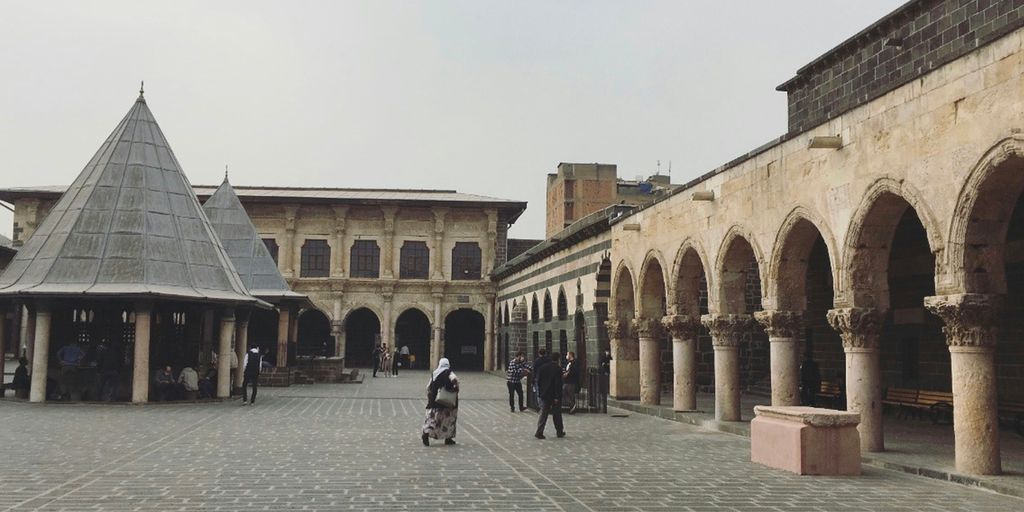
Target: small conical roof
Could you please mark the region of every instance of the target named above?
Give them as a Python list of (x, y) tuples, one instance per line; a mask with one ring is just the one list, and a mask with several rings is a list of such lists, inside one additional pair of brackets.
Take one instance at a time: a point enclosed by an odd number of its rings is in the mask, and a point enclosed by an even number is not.
[(232, 303), (253, 303), (258, 301), (249, 294), (231, 263), (215, 232), (140, 91), (139, 98), (25, 244), (0, 278), (0, 295), (35, 296), (75, 296), (162, 297), (186, 300), (209, 300)]
[(306, 300), (305, 296), (292, 291), (281, 274), (275, 262), (240, 201), (226, 174), (223, 182), (203, 205), (204, 209), (244, 285), (252, 295), (264, 300), (274, 302), (284, 299)]

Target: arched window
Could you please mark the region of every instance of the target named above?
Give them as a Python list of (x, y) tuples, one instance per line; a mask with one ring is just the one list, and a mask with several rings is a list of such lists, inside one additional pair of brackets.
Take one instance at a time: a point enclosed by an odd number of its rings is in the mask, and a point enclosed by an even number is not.
[(481, 250), (478, 244), (474, 242), (456, 242), (452, 252), (452, 280), (479, 280), (481, 277)]
[(301, 249), (300, 277), (329, 277), (330, 255), (330, 248), (326, 240), (318, 239), (306, 239)]
[(380, 250), (375, 240), (356, 240), (352, 246), (350, 256), (350, 277), (357, 278), (378, 278), (380, 270)]
[(557, 303), (557, 314), (559, 320), (566, 320), (568, 315), (568, 311), (567, 300), (564, 291), (560, 289), (558, 294)]
[(545, 292), (544, 298), (543, 311), (543, 317), (545, 322), (550, 322), (552, 319), (552, 303), (550, 295), (548, 292)]
[(400, 270), (399, 275), (400, 279), (427, 279), (429, 270), (429, 250), (425, 241), (405, 241), (400, 251)]
[(540, 312), (538, 300), (535, 294), (532, 301), (531, 311), (532, 323), (539, 323), (540, 319)]

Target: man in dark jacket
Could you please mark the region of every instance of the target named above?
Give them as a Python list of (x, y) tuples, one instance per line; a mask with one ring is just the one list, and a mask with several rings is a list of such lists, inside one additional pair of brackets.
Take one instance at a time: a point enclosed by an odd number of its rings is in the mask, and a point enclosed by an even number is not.
[(562, 382), (562, 370), (558, 362), (561, 356), (557, 353), (552, 353), (550, 358), (546, 361), (538, 361), (539, 366), (533, 367), (537, 379), (538, 397), (540, 404), (540, 413), (535, 437), (539, 439), (545, 439), (544, 432), (548, 416), (552, 415), (557, 437), (561, 438), (565, 436), (562, 419), (561, 408)]
[(575, 353), (570, 351), (566, 356), (566, 365), (563, 371), (563, 401), (565, 405), (569, 410), (569, 414), (574, 414), (576, 410), (576, 394), (579, 389), (580, 373), (579, 364), (576, 360)]
[(381, 359), (383, 352), (381, 344), (375, 345), (371, 354), (373, 366), (373, 372), (372, 376), (376, 378), (378, 370), (383, 370), (380, 367)]

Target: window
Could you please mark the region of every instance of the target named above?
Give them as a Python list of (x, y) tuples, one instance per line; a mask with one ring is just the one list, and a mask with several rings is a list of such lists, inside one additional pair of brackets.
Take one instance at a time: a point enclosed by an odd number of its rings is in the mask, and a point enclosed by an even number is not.
[(380, 250), (375, 240), (356, 240), (352, 246), (350, 259), (351, 263), (350, 276), (356, 278), (379, 278), (380, 256)]
[(400, 258), (400, 271), (399, 275), (400, 279), (427, 279), (429, 270), (429, 250), (425, 242), (421, 241), (405, 241), (401, 249)]
[(330, 255), (330, 248), (326, 240), (314, 239), (306, 239), (301, 249), (300, 277), (329, 277)]
[(452, 280), (479, 280), (481, 277), (481, 250), (478, 244), (474, 242), (457, 242), (452, 252)]
[(274, 262), (278, 264), (278, 259), (279, 247), (275, 239), (271, 238), (263, 238), (262, 240), (264, 244), (269, 252)]

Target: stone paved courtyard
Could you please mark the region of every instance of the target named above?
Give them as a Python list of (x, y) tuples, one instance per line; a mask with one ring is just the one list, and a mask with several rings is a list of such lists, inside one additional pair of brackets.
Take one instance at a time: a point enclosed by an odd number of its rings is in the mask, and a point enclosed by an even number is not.
[(563, 510), (568, 511), (709, 510), (1021, 510), (1024, 501), (954, 484), (872, 468), (859, 478), (801, 477), (751, 464), (748, 439), (636, 414), (621, 418), (602, 415), (566, 416), (567, 439), (533, 440), (534, 413), (508, 413), (503, 380), (485, 374), (463, 374), (464, 389), (456, 447), (422, 446), (417, 435), (423, 413), (426, 372), (406, 372), (396, 379), (369, 378), (361, 385), (315, 385), (263, 390), (255, 408), (229, 403), (149, 406), (39, 405), (0, 401), (0, 510)]

